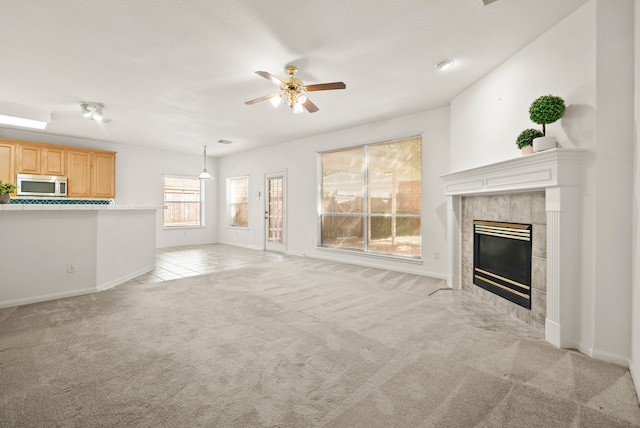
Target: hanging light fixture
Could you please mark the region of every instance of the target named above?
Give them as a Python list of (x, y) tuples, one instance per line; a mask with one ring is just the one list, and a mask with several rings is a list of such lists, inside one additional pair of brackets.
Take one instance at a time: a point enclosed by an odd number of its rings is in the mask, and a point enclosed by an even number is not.
[(203, 170), (200, 174), (198, 178), (201, 180), (212, 180), (213, 178), (207, 170), (206, 167), (206, 145), (203, 145), (203, 150), (204, 148), (203, 155)]

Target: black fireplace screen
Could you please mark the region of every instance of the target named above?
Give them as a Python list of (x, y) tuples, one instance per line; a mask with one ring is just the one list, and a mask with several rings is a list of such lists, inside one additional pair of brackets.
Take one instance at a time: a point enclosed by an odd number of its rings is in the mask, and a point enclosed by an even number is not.
[(531, 274), (532, 256), (531, 225), (511, 223), (474, 220), (474, 262), (473, 283), (489, 291), (528, 309), (531, 309)]

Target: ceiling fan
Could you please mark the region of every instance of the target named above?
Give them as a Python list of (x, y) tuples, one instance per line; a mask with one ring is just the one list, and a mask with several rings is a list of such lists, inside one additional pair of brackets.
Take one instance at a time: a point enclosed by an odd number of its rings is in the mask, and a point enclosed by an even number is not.
[(287, 80), (282, 80), (265, 71), (256, 71), (256, 73), (280, 87), (280, 92), (275, 93), (244, 102), (248, 105), (254, 104), (261, 101), (268, 100), (276, 107), (284, 100), (295, 113), (302, 113), (304, 108), (311, 113), (318, 111), (318, 107), (307, 98), (304, 92), (340, 89), (345, 89), (346, 85), (342, 82), (337, 82), (309, 85), (304, 85), (302, 81), (294, 77), (298, 69), (294, 66), (287, 66), (286, 70), (289, 76)]

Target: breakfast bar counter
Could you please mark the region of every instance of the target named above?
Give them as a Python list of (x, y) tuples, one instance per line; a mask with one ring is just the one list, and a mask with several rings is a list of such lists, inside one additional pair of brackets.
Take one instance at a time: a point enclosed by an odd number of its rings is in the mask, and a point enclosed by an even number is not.
[(0, 307), (8, 307), (102, 291), (127, 281), (155, 268), (156, 223), (158, 211), (162, 206), (100, 204), (48, 203), (11, 203), (0, 205), (0, 270), (2, 274), (0, 281)]

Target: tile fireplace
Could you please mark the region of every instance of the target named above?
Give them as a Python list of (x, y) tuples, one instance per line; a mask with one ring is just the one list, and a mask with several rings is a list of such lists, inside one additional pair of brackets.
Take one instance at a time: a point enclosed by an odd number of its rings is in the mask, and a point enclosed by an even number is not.
[[(447, 225), (449, 266), (447, 280), (449, 286), (455, 289), (468, 288), (469, 276), (475, 276), (474, 268), (469, 269), (464, 266), (473, 265), (473, 244), (469, 243), (469, 229), (475, 229), (474, 220), (529, 224), (534, 223), (531, 230), (533, 254), (532, 261), (531, 311), (519, 305), (520, 309), (513, 309), (514, 316), (528, 318), (530, 323), (537, 323), (544, 329), (546, 340), (557, 347), (566, 348), (575, 348), (577, 323), (578, 271), (578, 215), (580, 162), (583, 150), (558, 148), (441, 176), (444, 182), (447, 199)], [(482, 200), (511, 206), (513, 219), (491, 218), (476, 216), (470, 219), (468, 214), (475, 209), (482, 214), (482, 208), (475, 206)], [(535, 235), (541, 233), (544, 238), (536, 240), (544, 242), (544, 257), (536, 259), (535, 253), (542, 250), (536, 243)], [(529, 220), (519, 201), (530, 200)], [(536, 287), (535, 275), (542, 273), (545, 277), (543, 284)], [(536, 222), (531, 222), (531, 217), (540, 216), (544, 219)], [(534, 208), (543, 202), (544, 210)], [(486, 290), (473, 285), (482, 292)], [(485, 212), (494, 208), (484, 208)], [(536, 266), (536, 261), (544, 265)]]

